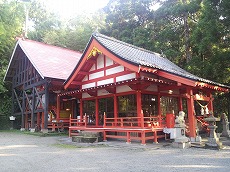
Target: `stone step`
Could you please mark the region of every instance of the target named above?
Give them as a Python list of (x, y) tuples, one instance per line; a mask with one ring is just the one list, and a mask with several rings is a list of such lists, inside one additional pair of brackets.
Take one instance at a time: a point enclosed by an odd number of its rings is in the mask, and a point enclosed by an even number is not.
[(80, 131), (79, 134), (80, 136), (89, 137), (97, 137), (101, 136), (101, 132), (97, 132), (87, 131)]
[(98, 137), (91, 137), (77, 136), (72, 136), (72, 142), (83, 143), (93, 143), (98, 141)]

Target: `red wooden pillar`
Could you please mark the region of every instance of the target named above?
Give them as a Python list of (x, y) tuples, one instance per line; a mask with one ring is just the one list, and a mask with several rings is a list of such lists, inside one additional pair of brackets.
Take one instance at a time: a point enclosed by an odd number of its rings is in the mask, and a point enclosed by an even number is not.
[(118, 106), (117, 97), (115, 93), (114, 96), (114, 117), (115, 121), (114, 119), (115, 125), (116, 126), (117, 125), (118, 111)]
[(188, 113), (189, 125), (189, 137), (194, 138), (196, 137), (196, 121), (194, 111), (194, 105), (193, 90), (191, 88), (187, 88), (187, 93), (189, 96), (189, 98), (187, 100)]
[(57, 106), (56, 104), (57, 108), (57, 117), (56, 117), (58, 121), (60, 118), (60, 96), (61, 95), (57, 94)]
[(162, 116), (161, 107), (161, 100), (160, 99), (161, 97), (159, 92), (157, 96), (158, 110), (158, 116), (161, 117)]
[(212, 111), (210, 112), (214, 112), (213, 109), (214, 111), (213, 106), (213, 98), (211, 93), (208, 93), (208, 97), (210, 98), (210, 101), (208, 105), (209, 112)]
[(40, 127), (40, 112), (37, 112), (37, 129), (41, 128)]
[(44, 124), (44, 112), (42, 112), (42, 127), (40, 128), (44, 129), (45, 125)]
[(79, 106), (80, 110), (80, 119), (83, 120), (83, 102), (81, 98), (80, 100), (80, 108)]
[(95, 114), (96, 122), (96, 126), (98, 126), (99, 120), (99, 104), (98, 97), (96, 97), (95, 102)]
[(183, 108), (182, 97), (179, 97), (178, 100), (179, 100), (178, 109), (179, 111), (183, 111)]
[(136, 97), (137, 109), (137, 118), (138, 116), (140, 120), (138, 120), (138, 123), (141, 124), (141, 122), (143, 119), (144, 115), (142, 113), (142, 106), (141, 95), (141, 91), (137, 91), (136, 93)]

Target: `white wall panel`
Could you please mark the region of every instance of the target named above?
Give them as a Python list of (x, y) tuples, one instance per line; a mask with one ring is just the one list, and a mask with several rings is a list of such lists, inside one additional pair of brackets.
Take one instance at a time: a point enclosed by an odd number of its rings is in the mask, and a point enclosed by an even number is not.
[(110, 75), (116, 73), (124, 71), (124, 66), (119, 66), (109, 69), (106, 70), (106, 75)]
[(84, 89), (94, 87), (96, 86), (96, 83), (94, 82), (91, 83), (82, 85), (82, 89)]
[(106, 56), (106, 66), (110, 66), (113, 65), (113, 60)]
[(132, 74), (128, 74), (116, 77), (116, 82), (122, 81), (134, 78), (136, 77), (136, 74), (134, 73), (130, 73)]
[(106, 84), (113, 83), (114, 82), (113, 78), (108, 78), (110, 79), (102, 80), (97, 82), (97, 86), (103, 85)]
[(97, 78), (105, 76), (104, 75), (104, 71), (100, 71), (100, 72), (93, 73), (89, 75), (89, 80), (90, 80)]
[(104, 67), (104, 56), (103, 55), (99, 55), (97, 59), (97, 69), (99, 69)]

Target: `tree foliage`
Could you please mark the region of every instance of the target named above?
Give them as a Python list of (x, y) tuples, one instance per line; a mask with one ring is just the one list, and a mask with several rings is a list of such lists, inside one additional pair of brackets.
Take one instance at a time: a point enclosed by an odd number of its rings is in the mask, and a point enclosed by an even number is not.
[[(0, 94), (7, 95), (7, 90), (2, 81), (15, 43), (15, 37), (19, 36), (24, 32), (25, 10), (25, 5), (29, 11), (29, 22), (33, 23), (33, 27), (29, 27), (28, 37), (31, 39), (79, 51), (83, 51), (88, 41), (91, 34), (96, 30), (107, 35), (137, 46), (163, 54), (167, 58), (196, 75), (218, 82), (230, 85), (230, 0), (109, 0), (108, 5), (98, 12), (91, 16), (86, 14), (77, 16), (65, 21), (61, 20), (59, 16), (48, 11), (45, 5), (38, 0), (32, 0), (28, 2), (23, 2), (15, 0), (0, 0), (0, 81)], [(227, 95), (217, 95), (227, 101), (230, 101)], [(153, 9), (156, 4), (160, 5), (159, 9)]]

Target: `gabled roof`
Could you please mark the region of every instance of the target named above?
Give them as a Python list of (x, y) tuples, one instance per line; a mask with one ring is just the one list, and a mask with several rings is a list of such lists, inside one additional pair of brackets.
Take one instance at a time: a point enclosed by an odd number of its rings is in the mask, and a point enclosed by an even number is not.
[(20, 47), (42, 78), (54, 78), (59, 79), (66, 80), (71, 73), (78, 62), (82, 54), (79, 52), (47, 44), (39, 42), (26, 39), (26, 40), (19, 39), (16, 45), (9, 64), (4, 80), (10, 80), (9, 71), (11, 68), (12, 61), (14, 60), (15, 54), (18, 48)]
[(194, 75), (186, 71), (170, 61), (166, 58), (162, 57), (160, 54), (152, 52), (142, 48), (137, 47), (133, 45), (117, 40), (117, 39), (106, 36), (99, 33), (93, 33), (87, 46), (86, 47), (84, 52), (79, 62), (70, 76), (66, 81), (65, 83), (65, 87), (66, 89), (71, 82), (72, 82), (76, 74), (75, 71), (80, 67), (82, 62), (85, 60), (85, 56), (87, 56), (89, 52), (88, 49), (93, 47), (92, 46), (91, 44), (100, 45), (100, 46), (99, 50), (101, 49), (100, 48), (105, 49), (111, 54), (120, 60), (121, 60), (127, 63), (125, 64), (130, 64), (133, 66), (142, 67), (146, 67), (150, 69), (155, 69), (159, 70), (158, 74), (160, 74), (160, 72), (165, 72), (173, 75), (169, 75), (171, 76), (179, 77), (181, 78), (185, 78), (186, 80), (190, 80), (194, 82), (202, 82), (219, 86), (227, 88), (230, 88), (230, 87), (225, 85), (208, 80)]
[(118, 40), (98, 33), (95, 33), (93, 36), (98, 42), (110, 51), (114, 53), (114, 54), (127, 61), (136, 65), (140, 65), (162, 70), (170, 73), (190, 79), (203, 82), (217, 85), (221, 86), (225, 86), (224, 85), (196, 76), (186, 71), (175, 64), (166, 58), (157, 53), (149, 51), (145, 49), (141, 48), (135, 46)]

